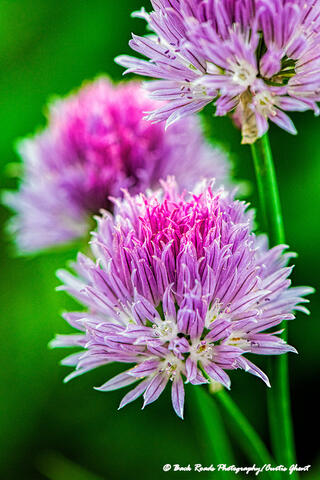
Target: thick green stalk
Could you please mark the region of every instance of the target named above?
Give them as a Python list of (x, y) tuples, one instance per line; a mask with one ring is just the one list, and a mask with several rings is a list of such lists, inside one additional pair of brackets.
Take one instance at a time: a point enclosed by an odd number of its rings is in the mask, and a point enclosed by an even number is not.
[[(226, 418), (227, 418), (238, 441), (238, 445), (244, 452), (249, 460), (258, 467), (262, 467), (265, 465), (270, 465), (275, 468), (275, 462), (257, 433), (226, 391), (223, 390), (213, 395), (217, 400), (227, 415)], [(264, 471), (260, 478), (265, 478), (269, 477), (275, 479), (280, 478), (279, 473), (270, 471)]]
[(251, 146), (255, 169), (264, 224), (263, 227), (268, 234), (271, 246), (284, 243), (285, 238), (281, 207), (279, 194), (270, 144), (267, 134), (266, 134), (260, 139), (259, 139)]
[[(213, 398), (208, 395), (204, 389), (197, 387), (192, 389), (194, 401), (197, 406), (202, 425), (201, 432), (201, 436), (205, 435), (206, 441), (205, 443), (207, 447), (206, 450), (207, 463), (212, 464), (215, 466), (219, 464), (234, 465), (235, 463), (233, 454), (220, 413)], [(228, 478), (233, 479), (235, 474), (227, 472), (222, 477), (226, 479)], [(199, 426), (199, 422), (197, 422), (197, 427)]]
[(88, 471), (84, 468), (82, 466), (78, 465), (64, 457), (58, 453), (54, 452), (46, 452), (40, 456), (37, 460), (37, 465), (38, 469), (44, 476), (50, 480), (103, 480), (101, 477)]
[[(268, 402), (270, 429), (273, 449), (276, 460), (287, 467), (295, 463), (295, 452), (290, 403), (290, 395), (288, 373), (288, 359), (287, 355), (282, 355), (270, 359), (270, 378), (272, 387), (268, 392)], [(270, 246), (284, 243), (285, 239), (280, 200), (272, 154), (267, 134), (252, 145), (252, 152), (256, 174), (260, 200), (263, 217), (263, 228), (269, 236)], [(287, 341), (287, 328), (285, 328), (282, 338)], [(292, 478), (298, 478), (293, 473)]]

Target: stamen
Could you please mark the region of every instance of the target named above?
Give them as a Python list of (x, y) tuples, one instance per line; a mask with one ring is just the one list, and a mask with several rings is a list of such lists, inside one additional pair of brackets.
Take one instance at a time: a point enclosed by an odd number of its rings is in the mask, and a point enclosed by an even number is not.
[(251, 342), (246, 339), (243, 333), (244, 332), (233, 332), (233, 333), (229, 338), (227, 341), (227, 344), (233, 346), (246, 350), (251, 347)]
[(192, 346), (191, 349), (191, 353), (196, 357), (199, 359), (199, 357), (201, 358), (205, 358), (211, 360), (212, 360), (214, 355), (214, 346), (204, 340), (199, 343)]
[(237, 84), (245, 88), (250, 87), (255, 81), (257, 76), (257, 72), (255, 68), (249, 63), (244, 60), (237, 61), (239, 62), (232, 61), (228, 62), (230, 63), (231, 70), (233, 73), (232, 80)]
[(265, 117), (274, 116), (277, 114), (275, 106), (275, 101), (274, 96), (268, 91), (266, 90), (264, 91), (256, 94), (254, 98), (254, 102), (259, 113)]
[(169, 320), (165, 320), (167, 321), (162, 321), (161, 323), (153, 324), (152, 327), (154, 330), (154, 335), (159, 338), (163, 340), (171, 340), (177, 333), (177, 329), (176, 325), (173, 321)]
[(222, 305), (219, 300), (220, 299), (216, 299), (211, 306), (207, 314), (205, 322), (205, 326), (208, 328), (212, 322), (214, 322), (222, 313)]

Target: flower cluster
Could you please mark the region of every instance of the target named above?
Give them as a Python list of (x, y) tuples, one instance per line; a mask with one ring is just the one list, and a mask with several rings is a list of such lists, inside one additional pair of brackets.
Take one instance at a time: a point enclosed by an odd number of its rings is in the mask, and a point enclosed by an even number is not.
[(73, 346), (85, 349), (66, 358), (62, 364), (77, 367), (66, 379), (70, 379), (96, 367), (114, 362), (131, 364), (130, 368), (105, 383), (99, 390), (108, 391), (138, 383), (121, 401), (120, 408), (144, 394), (144, 407), (158, 398), (169, 382), (172, 386), (172, 404), (177, 414), (183, 418), (184, 396), (184, 380), (196, 386), (214, 380), (229, 388), (231, 382), (226, 370), (242, 369), (259, 377), (269, 385), (268, 377), (247, 358), (246, 354), (276, 355), (296, 351), (277, 336), (280, 331), (268, 331), (285, 320), (294, 319), (293, 310), (308, 312), (301, 304), (307, 301), (301, 297), (311, 292), (309, 288), (290, 288), (289, 276), (292, 268), (286, 265), (292, 255), (284, 252), (286, 246), (280, 245), (268, 250), (266, 237), (252, 234), (252, 213), (243, 202), (237, 201), (222, 189), (215, 191), (212, 184), (199, 184), (194, 194), (179, 193), (175, 179), (169, 178), (159, 191), (148, 195), (131, 196), (126, 192), (124, 199), (116, 201), (114, 217), (107, 212), (97, 219), (99, 227), (92, 240), (92, 249), (96, 262), (80, 254), (74, 266), (76, 275), (60, 270), (59, 276), (65, 285), (61, 287), (87, 307), (87, 311), (65, 314), (66, 321), (83, 333), (72, 335), (60, 335), (52, 342), (52, 346)]
[(154, 109), (158, 103), (148, 98), (137, 82), (114, 86), (106, 78), (99, 78), (65, 99), (56, 101), (50, 105), (48, 127), (42, 132), (20, 144), (19, 151), (25, 165), (25, 172), (20, 192), (6, 194), (5, 202), (18, 213), (11, 223), (11, 229), (16, 233), (19, 248), (24, 252), (35, 251), (87, 236), (91, 226), (91, 217), (102, 209), (113, 209), (109, 197), (121, 197), (123, 188), (134, 194), (159, 186), (158, 180), (174, 173), (182, 187), (191, 188), (195, 179), (213, 175), (222, 183), (228, 180), (229, 168), (227, 159), (221, 151), (212, 147), (204, 140), (198, 119), (192, 116), (166, 133), (163, 125), (153, 125), (143, 119), (145, 111)]
[(320, 31), (320, 2), (316, 0), (201, 0), (151, 0), (154, 11), (149, 14), (143, 10), (135, 15), (145, 19), (154, 34), (143, 37), (134, 35), (130, 43), (132, 49), (147, 57), (150, 61), (124, 56), (117, 57), (118, 63), (128, 68), (128, 71), (159, 79), (145, 85), (155, 99), (170, 100), (167, 105), (161, 106), (148, 116), (154, 122), (165, 120), (170, 124), (191, 113), (199, 111), (209, 103), (214, 102), (218, 116), (233, 112), (242, 127), (243, 143), (252, 143), (266, 132), (270, 120), (291, 133), (297, 133), (294, 125), (284, 111), (303, 111), (309, 109), (319, 112), (316, 102), (320, 100), (320, 58), (319, 53)]

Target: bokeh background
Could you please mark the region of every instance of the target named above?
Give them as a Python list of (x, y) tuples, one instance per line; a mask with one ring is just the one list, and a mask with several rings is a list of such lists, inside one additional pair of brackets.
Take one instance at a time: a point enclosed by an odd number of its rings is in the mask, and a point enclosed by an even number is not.
[[(154, 478), (191, 478), (193, 475), (162, 473), (162, 465), (168, 463), (185, 465), (196, 463), (210, 464), (210, 459), (201, 425), (191, 401), (187, 402), (186, 421), (180, 421), (171, 410), (167, 393), (142, 413), (137, 402), (118, 412), (117, 408), (122, 392), (103, 393), (92, 390), (117, 371), (111, 367), (103, 367), (64, 386), (62, 380), (67, 371), (57, 364), (65, 352), (48, 350), (47, 344), (56, 332), (70, 332), (59, 314), (72, 306), (72, 300), (54, 290), (58, 283), (54, 271), (74, 257), (76, 252), (64, 251), (39, 257), (15, 258), (8, 238), (3, 232), (1, 241), (0, 362), (0, 478), (25, 479), (80, 480)], [(121, 80), (122, 70), (112, 61), (116, 54), (130, 52), (127, 45), (131, 31), (143, 34), (146, 28), (142, 21), (130, 18), (130, 12), (143, 6), (149, 8), (149, 0), (69, 0), (63, 3), (52, 0), (0, 0), (0, 142), (1, 188), (17, 188), (18, 159), (13, 149), (16, 139), (29, 134), (45, 123), (43, 108), (51, 95), (64, 95), (86, 80), (106, 71), (115, 80)], [(276, 128), (271, 128), (271, 137), (279, 179), (288, 242), (292, 250), (299, 252), (293, 276), (294, 284), (317, 286), (319, 275), (319, 241), (320, 121), (309, 113), (292, 115), (300, 133), (295, 138)], [(290, 356), (293, 414), (296, 433), (298, 461), (300, 465), (312, 464), (312, 471), (306, 478), (320, 478), (316, 439), (318, 435), (316, 428), (319, 404), (315, 389), (319, 373), (320, 301), (316, 294), (312, 299), (312, 317), (299, 316), (290, 325), (290, 341), (301, 354)], [(234, 161), (236, 178), (248, 180), (248, 199), (255, 207), (254, 180), (249, 149), (240, 146), (240, 136), (228, 119), (212, 119), (209, 109), (206, 113), (208, 129), (212, 137), (229, 151)], [(237, 372), (233, 379), (232, 395), (264, 437), (268, 439), (265, 407), (265, 386), (255, 378)], [(1, 224), (8, 220), (10, 213), (1, 206)], [(236, 446), (238, 465), (248, 464)]]

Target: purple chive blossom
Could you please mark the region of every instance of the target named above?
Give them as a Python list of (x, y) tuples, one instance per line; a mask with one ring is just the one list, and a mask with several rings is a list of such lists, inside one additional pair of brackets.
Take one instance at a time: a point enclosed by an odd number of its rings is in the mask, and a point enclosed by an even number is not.
[(216, 176), (219, 183), (228, 183), (229, 166), (225, 155), (219, 150), (212, 147), (204, 140), (198, 119), (192, 116), (166, 133), (163, 125), (153, 125), (143, 119), (145, 112), (154, 109), (159, 102), (149, 99), (137, 82), (114, 86), (107, 79), (99, 78), (65, 99), (56, 101), (50, 105), (48, 127), (41, 133), (32, 138), (22, 141), (18, 149), (25, 165), (25, 173), (19, 193), (8, 193), (4, 201), (18, 213), (11, 223), (11, 229), (16, 234), (19, 248), (24, 252), (30, 252), (64, 243), (86, 236), (90, 230), (92, 214), (98, 213), (101, 208), (112, 209), (112, 204), (109, 200), (110, 196), (119, 197), (123, 188), (134, 194), (159, 186), (159, 179), (174, 174), (182, 186), (189, 188), (200, 178)]
[(96, 263), (80, 253), (74, 266), (75, 276), (66, 271), (59, 271), (58, 275), (65, 285), (61, 287), (87, 307), (87, 311), (68, 313), (64, 316), (68, 323), (83, 333), (72, 335), (58, 335), (51, 345), (55, 347), (82, 347), (83, 349), (63, 360), (64, 365), (76, 367), (68, 377), (67, 381), (96, 367), (114, 362), (128, 364), (124, 371), (101, 386), (98, 390), (108, 391), (136, 384), (121, 401), (120, 408), (142, 395), (144, 399), (143, 407), (155, 401), (169, 383), (171, 387), (173, 409), (183, 418), (184, 382), (197, 385), (215, 381), (230, 389), (228, 370), (242, 369), (259, 377), (269, 386), (268, 377), (245, 354), (279, 355), (296, 350), (278, 337), (281, 321), (294, 319), (293, 310), (299, 310), (308, 313), (303, 296), (312, 292), (309, 287), (291, 288), (289, 278), (292, 268), (287, 266), (291, 253), (284, 253), (286, 245), (268, 249), (266, 238), (252, 234), (252, 212), (246, 212), (247, 205), (222, 190), (213, 191), (212, 185), (201, 184), (194, 195), (179, 194), (175, 180), (170, 178), (157, 193), (132, 197), (127, 192), (123, 200), (116, 200), (114, 217), (107, 212), (98, 218), (98, 232), (93, 234), (92, 250)]
[(134, 35), (130, 43), (131, 48), (149, 59), (149, 61), (122, 55), (115, 60), (121, 65), (127, 67), (127, 71), (159, 79), (145, 85), (154, 99), (171, 101), (151, 113), (148, 118), (155, 122), (166, 120), (168, 125), (191, 113), (199, 111), (213, 101), (218, 117), (234, 112), (242, 127), (243, 143), (252, 143), (266, 132), (270, 120), (294, 135), (296, 131), (292, 121), (283, 111), (304, 111), (310, 109), (319, 114), (317, 103), (320, 99), (320, 0), (201, 0), (150, 0), (154, 11), (148, 14), (144, 9), (134, 15), (145, 19), (154, 34), (143, 37)]

